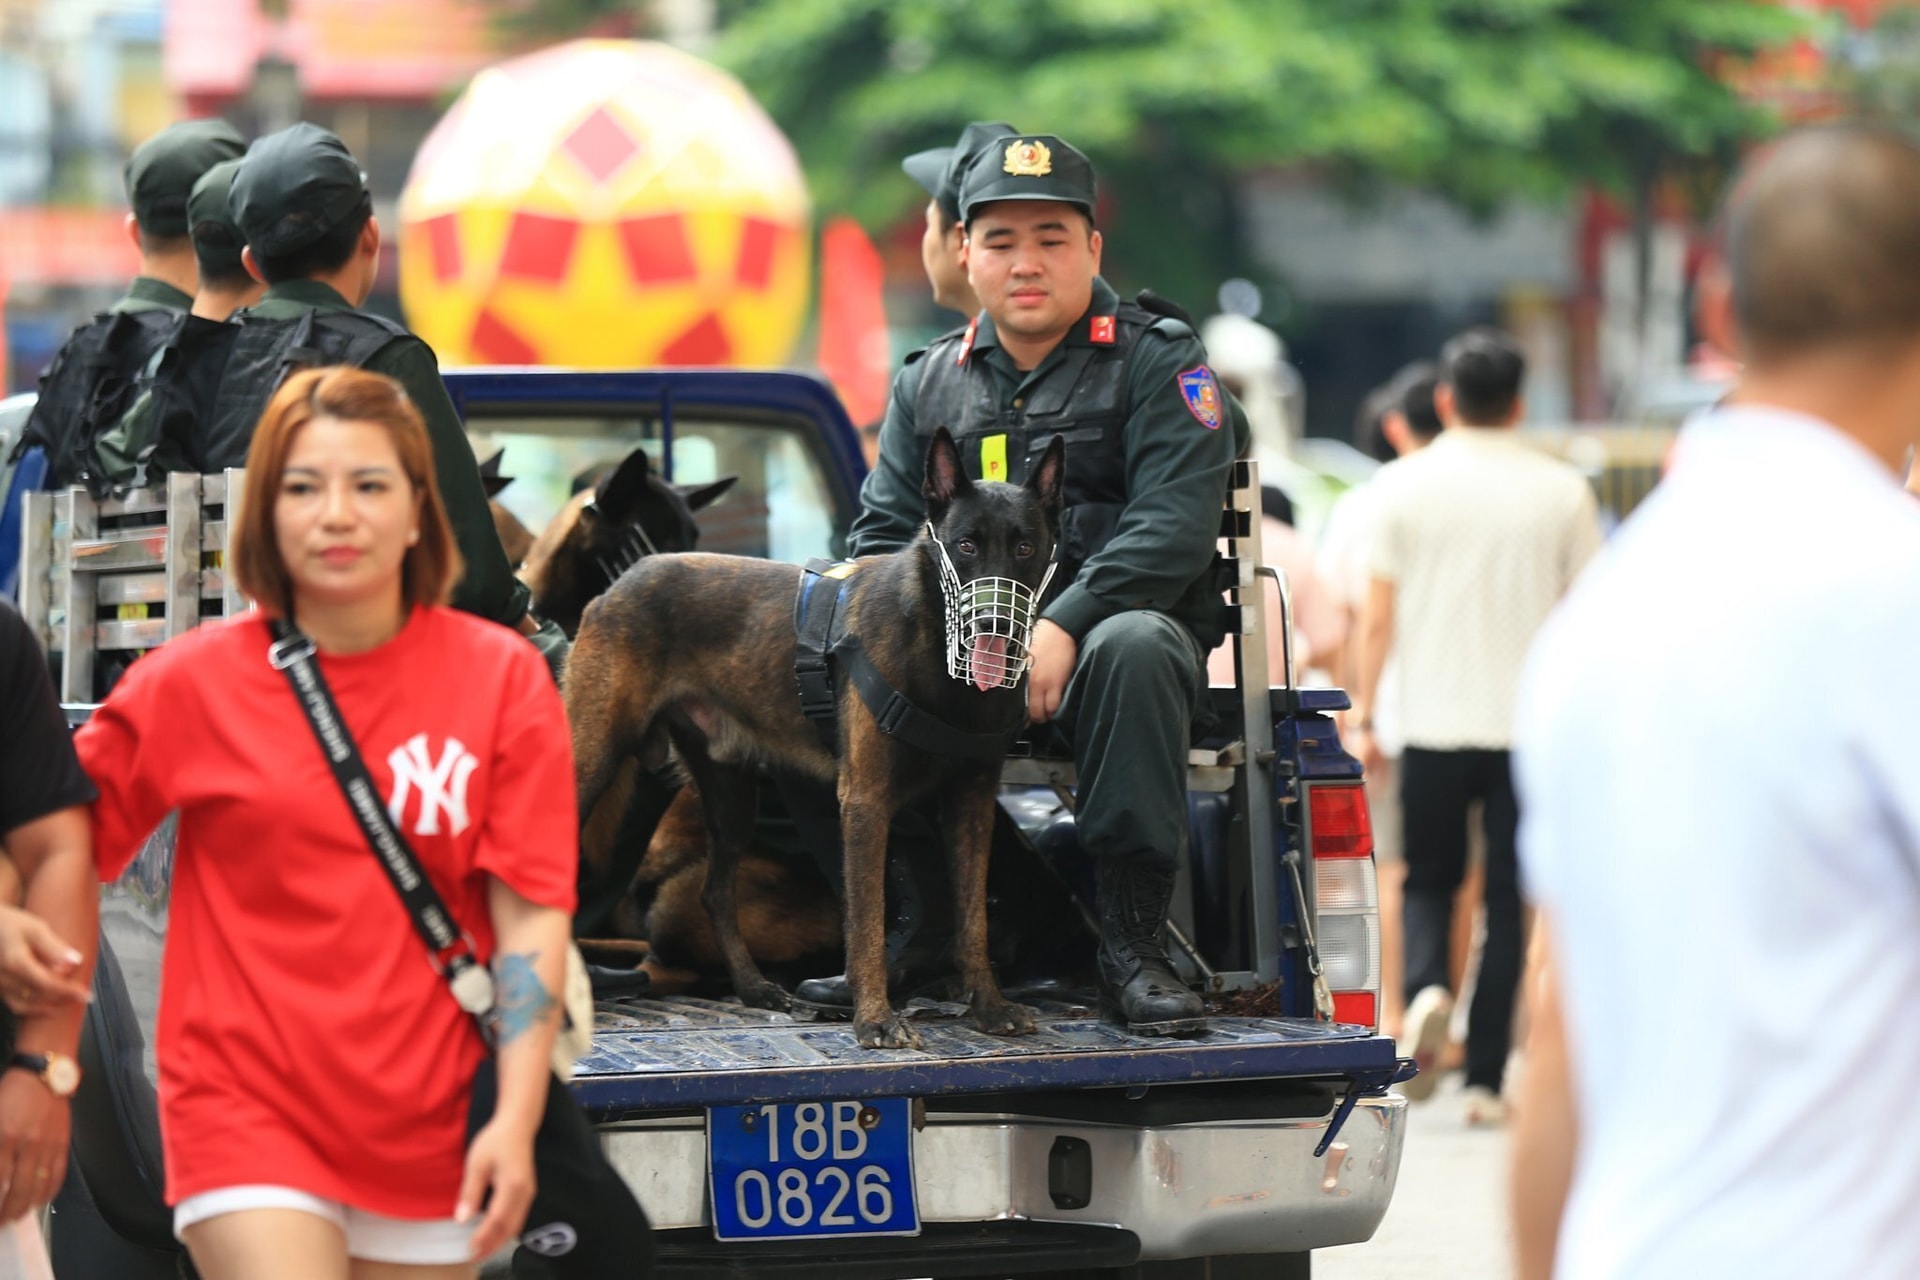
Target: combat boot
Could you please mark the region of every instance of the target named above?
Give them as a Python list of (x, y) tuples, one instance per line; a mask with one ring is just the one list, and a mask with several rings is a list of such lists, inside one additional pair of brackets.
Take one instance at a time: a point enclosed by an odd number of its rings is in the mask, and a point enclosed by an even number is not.
[(1175, 974), (1164, 948), (1163, 936), (1174, 885), (1174, 873), (1139, 858), (1102, 857), (1094, 859), (1101, 940), (1098, 952), (1101, 1015), (1105, 1020), (1120, 1023), (1138, 1035), (1200, 1035), (1208, 1029), (1201, 999)]
[[(952, 953), (953, 941), (951, 911), (937, 883), (922, 883), (927, 868), (916, 868), (909, 858), (895, 857), (887, 863), (890, 915), (886, 938), (889, 1002), (896, 1008), (917, 996), (947, 999), (958, 984)], [(835, 976), (803, 980), (794, 989), (792, 1013), (802, 1020), (851, 1020), (854, 1002), (850, 982), (844, 972)]]

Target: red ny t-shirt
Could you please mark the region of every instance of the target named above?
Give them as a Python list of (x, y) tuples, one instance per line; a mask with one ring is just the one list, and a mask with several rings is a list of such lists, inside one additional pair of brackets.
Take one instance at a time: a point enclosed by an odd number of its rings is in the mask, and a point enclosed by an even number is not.
[[(451, 1216), (461, 1176), (470, 1083), (485, 1051), (469, 1016), (457, 1007), (356, 823), (284, 675), (268, 666), (268, 624), (255, 613), (178, 638), (136, 663), (75, 740), (84, 765), (102, 793), (91, 813), (101, 876), (116, 879), (169, 809), (180, 810), (156, 1045), (169, 1203), (225, 1186), (279, 1183), (388, 1216), (419, 1219)], [(577, 822), (568, 730), (562, 705), (538, 653), (514, 632), (445, 608), (416, 609), (396, 639), (366, 654), (322, 657), (320, 666), (379, 791), (430, 878), (486, 959), (494, 945), (486, 897), (490, 875), (533, 902), (572, 912), (577, 860)]]

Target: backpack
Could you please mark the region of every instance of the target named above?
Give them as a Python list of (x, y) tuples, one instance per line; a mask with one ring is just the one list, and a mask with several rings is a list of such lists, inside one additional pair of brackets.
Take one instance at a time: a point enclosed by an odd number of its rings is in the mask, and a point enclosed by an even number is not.
[(244, 311), (226, 323), (186, 316), (150, 361), (131, 406), (95, 443), (91, 460), (97, 471), (121, 488), (145, 486), (157, 472), (184, 471), (207, 473), (244, 465), (254, 430), (269, 400), (288, 375), (298, 369), (338, 364), (364, 366), (379, 350), (408, 331), (391, 321), (364, 313), (309, 310), (291, 319), (262, 319)]
[(135, 398), (123, 417), (100, 435), (92, 445), (92, 467), (118, 491), (146, 487), (167, 471), (201, 471), (193, 452), (194, 425), (213, 404), (240, 326), (188, 315), (154, 355), (143, 372)]
[(141, 373), (181, 320), (180, 313), (165, 309), (102, 313), (74, 331), (41, 379), (39, 397), (12, 457), (17, 461), (36, 446), (46, 455), (46, 473), (41, 485), (51, 490), (83, 482), (99, 498), (109, 492), (105, 479), (92, 470), (91, 448), (99, 436), (119, 422), (137, 396)]

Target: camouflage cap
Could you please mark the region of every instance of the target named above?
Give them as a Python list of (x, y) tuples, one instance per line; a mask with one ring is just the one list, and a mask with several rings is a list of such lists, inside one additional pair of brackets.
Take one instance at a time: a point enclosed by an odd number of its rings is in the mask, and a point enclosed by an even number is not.
[(992, 140), (976, 155), (960, 184), (959, 210), (963, 219), (970, 220), (981, 205), (1008, 200), (1061, 201), (1079, 206), (1091, 217), (1095, 206), (1095, 174), (1086, 156), (1055, 135), (1009, 135)]
[(240, 157), (246, 148), (245, 140), (233, 126), (220, 118), (177, 122), (136, 147), (124, 168), (127, 197), (139, 227), (154, 236), (182, 236), (188, 232), (187, 202), (193, 186), (206, 171), (218, 163)]
[(255, 141), (230, 185), (231, 212), (256, 256), (278, 257), (315, 244), (354, 213), (368, 194), (365, 173), (337, 135), (304, 121)]
[(242, 164), (242, 159), (237, 158), (214, 165), (194, 185), (187, 204), (187, 226), (193, 239), (196, 256), (204, 267), (237, 271), (242, 266), (241, 251), (246, 242), (230, 209), (230, 188), (234, 177)]
[(953, 221), (959, 221), (959, 189), (962, 178), (982, 149), (996, 139), (1019, 133), (1015, 127), (1005, 122), (976, 122), (967, 125), (954, 146), (929, 149), (909, 156), (902, 161), (902, 169), (919, 184)]

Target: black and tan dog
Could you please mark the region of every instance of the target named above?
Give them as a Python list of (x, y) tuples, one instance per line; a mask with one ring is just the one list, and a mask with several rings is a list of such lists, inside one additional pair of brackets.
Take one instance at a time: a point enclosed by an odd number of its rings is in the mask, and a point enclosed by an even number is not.
[(591, 486), (576, 492), (533, 541), (519, 576), (531, 588), (534, 613), (559, 625), (570, 638), (576, 634), (584, 607), (641, 558), (659, 552), (689, 551), (697, 547), (698, 531), (693, 514), (726, 493), (738, 477), (729, 476), (705, 485), (670, 485), (654, 473), (647, 452), (637, 448), (615, 466), (606, 467)]
[[(1032, 1013), (1004, 998), (988, 964), (985, 884), (1000, 760), (933, 755), (886, 731), (848, 680), (839, 687), (836, 750), (829, 750), (795, 695), (795, 602), (801, 585), (794, 566), (754, 559), (691, 554), (646, 558), (586, 609), (570, 661), (567, 692), (582, 816), (589, 815), (626, 760), (636, 756), (650, 773), (668, 764), (670, 750), (699, 789), (712, 845), (703, 897), (737, 994), (751, 1006), (786, 1009), (789, 995), (762, 975), (741, 939), (733, 880), (750, 837), (760, 761), (838, 783), (842, 822), (847, 958), (857, 1039), (866, 1047), (912, 1047), (919, 1038), (889, 1007), (884, 940), (885, 858), (890, 819), (900, 807), (933, 796), (941, 802), (958, 922), (955, 956), (975, 1021), (987, 1032), (1012, 1035), (1033, 1029)], [(924, 484), (930, 529), (899, 553), (868, 558), (844, 578), (844, 627), (885, 682), (909, 702), (961, 734), (1012, 737), (1024, 721), (1024, 685), (998, 686), (985, 674), (966, 684), (949, 674), (948, 598), (942, 587), (942, 555), (951, 561), (958, 590), (987, 579), (1016, 582), (1031, 596), (1044, 588), (1058, 535), (1064, 467), (1062, 442), (1052, 442), (1023, 486), (968, 480), (951, 437), (942, 429), (929, 449)], [(1009, 657), (1005, 641), (977, 640), (985, 672)]]

